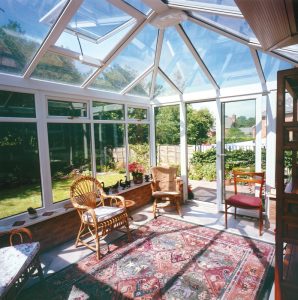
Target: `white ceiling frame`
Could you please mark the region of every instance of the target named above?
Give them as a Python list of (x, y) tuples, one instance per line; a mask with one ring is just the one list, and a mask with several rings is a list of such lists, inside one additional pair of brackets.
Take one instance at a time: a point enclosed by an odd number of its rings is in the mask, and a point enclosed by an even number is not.
[(144, 3), (151, 8), (157, 13), (159, 14), (160, 13), (164, 12), (164, 11), (169, 9), (168, 5), (166, 5), (163, 1), (159, 0), (143, 0), (142, 2)]
[(204, 3), (201, 4), (186, 0), (181, 3), (181, 1), (177, 1), (171, 0), (167, 2), (169, 7), (180, 9), (183, 10), (199, 11), (203, 12), (212, 13), (219, 15), (228, 16), (244, 19), (244, 17), (238, 8), (214, 4)]
[(203, 21), (192, 16), (188, 15), (188, 20), (201, 26), (217, 33), (235, 41), (245, 45), (249, 47), (249, 48), (256, 49), (260, 50), (267, 54), (269, 54), (289, 63), (298, 66), (297, 62), (289, 58), (283, 56), (274, 52), (272, 52), (264, 51), (259, 43), (252, 42), (242, 38), (238, 36), (236, 36), (231, 33), (221, 29), (219, 26), (212, 25), (207, 22)]
[(143, 73), (142, 73), (138, 76), (128, 85), (119, 93), (122, 94), (126, 94), (128, 92), (138, 84), (142, 80), (153, 70), (154, 66), (152, 63)]
[(136, 20), (132, 18), (132, 19), (126, 22), (120, 26), (119, 26), (113, 30), (109, 32), (103, 36), (97, 39), (96, 42), (98, 44), (99, 44), (104, 41), (108, 39), (116, 34), (121, 31), (137, 22), (136, 21)]
[(266, 93), (268, 92), (267, 83), (266, 85), (266, 80), (261, 63), (259, 57), (259, 56), (256, 49), (250, 49), (251, 54), (256, 68), (257, 74), (258, 72), (259, 79), (261, 83), (262, 88), (264, 93)]
[(153, 72), (152, 79), (149, 96), (151, 100), (153, 98), (155, 87), (157, 74), (159, 66), (161, 53), (163, 41), (164, 33), (164, 29), (159, 29), (158, 32), (158, 34), (156, 48), (154, 62), (154, 67)]
[(178, 94), (183, 95), (183, 93), (174, 83), (165, 73), (162, 69), (158, 67), (158, 70), (162, 76), (168, 83), (170, 85), (176, 90)]
[(201, 68), (203, 72), (213, 86), (216, 91), (218, 91), (221, 89), (205, 64), (200, 55), (197, 51), (187, 35), (182, 27), (181, 23), (180, 25), (175, 26), (176, 29), (193, 56), (196, 61)]
[(69, 22), (80, 6), (82, 4), (83, 0), (71, 0), (64, 9), (49, 32), (47, 36), (41, 45), (39, 49), (32, 60), (23, 76), (25, 78), (29, 78), (30, 76), (33, 72), (35, 68), (42, 58), (50, 46), (54, 45), (62, 33)]
[(115, 6), (121, 10), (126, 12), (128, 14), (135, 18), (139, 21), (144, 21), (142, 20), (146, 19), (146, 16), (138, 10), (129, 4), (123, 1), (119, 0), (108, 0), (111, 4)]
[(143, 21), (137, 21), (136, 25), (126, 34), (112, 50), (106, 58), (104, 64), (99, 68), (85, 80), (81, 87), (85, 88), (89, 86), (105, 68), (109, 66), (109, 65), (121, 52), (131, 41), (144, 27), (151, 19), (156, 14), (152, 13), (148, 18)]
[[(61, 55), (72, 58), (78, 60), (81, 54), (81, 53), (76, 52), (69, 49), (63, 48), (56, 46), (51, 46), (48, 50), (48, 51)], [(82, 62), (83, 63), (97, 68), (103, 64), (104, 63), (100, 60), (93, 57), (88, 56), (84, 54), (84, 56)]]

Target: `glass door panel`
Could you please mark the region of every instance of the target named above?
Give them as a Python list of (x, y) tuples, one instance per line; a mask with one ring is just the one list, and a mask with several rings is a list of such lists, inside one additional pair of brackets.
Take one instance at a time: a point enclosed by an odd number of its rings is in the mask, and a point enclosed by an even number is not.
[(226, 102), (222, 104), (222, 129), (223, 147), (222, 151), (223, 155), (223, 200), (234, 193), (234, 187), (232, 182), (233, 176), (233, 170), (255, 171), (255, 150), (256, 128), (256, 105), (255, 100), (241, 100), (243, 101)]

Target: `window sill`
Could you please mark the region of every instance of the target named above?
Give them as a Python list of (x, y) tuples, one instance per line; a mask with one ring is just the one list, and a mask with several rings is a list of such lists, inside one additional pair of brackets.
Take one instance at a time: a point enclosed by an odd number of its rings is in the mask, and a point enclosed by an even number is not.
[[(47, 211), (39, 212), (38, 217), (31, 219), (29, 218), (28, 214), (22, 214), (18, 220), (15, 220), (13, 224), (7, 224), (0, 225), (0, 235), (8, 232), (13, 229), (21, 228), (22, 227), (26, 227), (42, 222), (69, 212), (73, 211), (74, 209), (70, 201), (68, 199), (64, 205), (63, 207), (58, 208)], [(122, 189), (115, 195), (121, 195), (125, 194), (125, 193), (133, 190), (150, 184), (150, 182), (145, 182), (141, 184), (134, 184), (129, 188), (127, 188), (123, 190)]]

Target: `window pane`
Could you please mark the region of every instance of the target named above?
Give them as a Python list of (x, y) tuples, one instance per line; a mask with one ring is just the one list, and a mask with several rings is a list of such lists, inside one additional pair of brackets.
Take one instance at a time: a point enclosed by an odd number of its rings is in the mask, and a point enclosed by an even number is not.
[(165, 164), (167, 165), (180, 166), (180, 118), (179, 105), (172, 105), (170, 106), (166, 106), (155, 108), (155, 123), (156, 141), (156, 145), (157, 165)]
[(170, 96), (175, 95), (177, 95), (177, 91), (173, 89), (163, 77), (158, 73), (156, 79), (154, 90), (154, 98)]
[(107, 103), (97, 102), (93, 101), (92, 111), (93, 117), (96, 120), (123, 120), (124, 118), (124, 105), (120, 104)]
[(105, 0), (98, 1), (96, 0), (85, 0), (70, 22), (67, 26), (67, 30), (78, 32), (91, 38), (97, 39), (104, 35), (128, 21), (131, 17), (122, 11)]
[(286, 69), (293, 68), (293, 65), (277, 58), (267, 54), (261, 51), (258, 51), (259, 59), (260, 57), (261, 65), (267, 82), (268, 81), (276, 81), (277, 79), (277, 71)]
[(30, 207), (37, 208), (42, 206), (40, 173), (36, 124), (30, 123), (1, 123), (0, 126), (0, 218), (2, 218), (24, 212)]
[(151, 25), (147, 25), (128, 45), (121, 53), (96, 79), (91, 86), (97, 89), (118, 92), (122, 90), (138, 76), (141, 74), (154, 63), (157, 34), (157, 29)]
[(80, 117), (86, 117), (87, 115), (87, 105), (86, 103), (74, 102), (64, 101), (48, 100), (48, 112), (50, 116), (59, 116)]
[(104, 183), (105, 188), (110, 188), (109, 192), (113, 193), (117, 192), (117, 188), (112, 189), (111, 186), (117, 184), (117, 181), (124, 180), (126, 173), (125, 167), (126, 165), (126, 153), (124, 141), (124, 124), (94, 124), (95, 147), (96, 149), (96, 163), (97, 179)]
[(70, 186), (77, 174), (90, 174), (91, 169), (90, 148), (90, 124), (48, 124), (49, 149), (53, 194), (53, 202), (59, 202), (69, 198), (69, 192)]
[(183, 26), (186, 32), (202, 59), (220, 87), (227, 87), (252, 84), (260, 83), (260, 81), (250, 51), (248, 47), (207, 29), (192, 23), (193, 22), (183, 22)]
[(35, 108), (34, 95), (30, 94), (12, 92), (8, 91), (0, 91), (0, 117), (28, 117), (35, 118)]
[(141, 164), (144, 168), (147, 175), (150, 171), (149, 145), (149, 125), (147, 124), (129, 124), (128, 127), (128, 132), (129, 154), (129, 162), (137, 162)]
[(128, 3), (143, 13), (147, 15), (151, 10), (151, 8), (146, 5), (140, 0), (126, 0), (124, 1)]
[(207, 78), (201, 70), (190, 51), (187, 47), (178, 33), (175, 28), (169, 26), (165, 31), (160, 62), (160, 67), (165, 73), (181, 91), (185, 93), (206, 90), (212, 90), (213, 88), (211, 84)]
[(42, 0), (40, 1), (1, 1), (0, 12), (0, 41), (1, 46), (0, 59), (0, 71), (15, 74), (22, 74), (38, 50), (43, 41), (46, 37), (59, 15), (67, 1), (55, 0)]
[(151, 85), (152, 79), (152, 73), (151, 71), (148, 75), (135, 86), (130, 90), (127, 93), (127, 94), (141, 96), (145, 96), (149, 97)]
[(146, 120), (148, 117), (148, 110), (146, 109), (140, 108), (128, 107), (128, 118), (131, 119), (142, 120)]
[(32, 77), (34, 78), (56, 82), (66, 83), (74, 85), (81, 85), (87, 77), (93, 73), (97, 68), (81, 63), (80, 61), (67, 57), (49, 52), (47, 52), (43, 57), (33, 72)]

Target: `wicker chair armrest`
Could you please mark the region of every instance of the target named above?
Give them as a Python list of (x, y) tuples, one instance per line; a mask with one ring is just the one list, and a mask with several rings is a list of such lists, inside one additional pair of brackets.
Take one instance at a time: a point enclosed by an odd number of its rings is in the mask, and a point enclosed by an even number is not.
[(176, 190), (182, 192), (183, 188), (183, 180), (180, 178), (176, 178)]
[(11, 246), (15, 245), (13, 241), (15, 236), (17, 235), (20, 240), (21, 243), (23, 243), (23, 240), (24, 236), (27, 236), (30, 242), (32, 242), (32, 235), (31, 231), (27, 228), (22, 227), (24, 228), (14, 229), (10, 231), (9, 241)]
[(110, 195), (106, 195), (104, 199), (109, 201), (108, 205), (111, 206), (117, 206), (126, 207), (125, 202), (125, 198), (123, 196), (117, 195), (113, 195), (114, 194)]
[(85, 205), (74, 204), (74, 207), (77, 209), (86, 211), (90, 209), (90, 207)]
[(96, 214), (95, 213), (94, 209), (89, 207), (87, 212), (90, 213), (91, 216), (93, 221), (93, 224), (96, 224), (97, 222)]
[(151, 180), (151, 188), (153, 192), (157, 191), (159, 184), (160, 181), (158, 180)]

